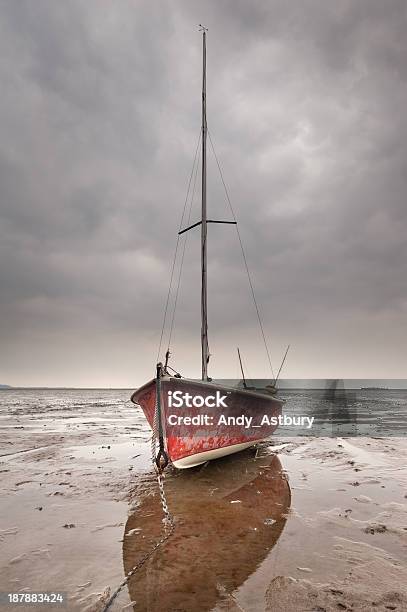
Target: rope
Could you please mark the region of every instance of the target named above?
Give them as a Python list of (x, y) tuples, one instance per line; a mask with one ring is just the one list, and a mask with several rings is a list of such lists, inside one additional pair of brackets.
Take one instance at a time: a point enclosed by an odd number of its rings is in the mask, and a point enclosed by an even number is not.
[[(164, 311), (163, 320), (156, 360), (158, 362), (161, 351), (162, 345), (163, 336), (167, 317), (167, 313), (170, 299), (173, 279), (179, 244), (180, 238), (178, 233), (173, 259), (169, 284), (165, 306)], [(188, 201), (191, 183), (194, 172), (199, 146), (201, 138), (201, 132), (200, 132), (196, 149), (193, 163), (188, 183), (187, 191), (182, 213), (179, 227), (179, 231), (181, 230)]]
[(158, 430), (159, 450), (158, 454), (154, 458), (156, 466), (161, 473), (169, 463), (168, 457), (165, 449), (164, 436), (161, 409), (161, 379), (163, 372), (163, 367), (161, 363), (157, 364), (156, 385), (156, 396), (155, 411), (154, 424), (158, 423)]
[(242, 240), (237, 222), (236, 216), (231, 202), (222, 171), (212, 140), (210, 132), (208, 131), (209, 140), (216, 161), (222, 182), (233, 219), (236, 223), (236, 229), (238, 238), (249, 283), (254, 304), (256, 309), (257, 317), (269, 364), (273, 379), (275, 378), (274, 372), (268, 347), (260, 314), (250, 273), (244, 249)]
[[(172, 337), (175, 319), (175, 317), (178, 299), (181, 280), (183, 266), (188, 236), (187, 232), (183, 243), (183, 247), (179, 272), (177, 286), (174, 303), (171, 321), (168, 343), (168, 351), (171, 344)], [(192, 209), (194, 201), (196, 186), (198, 172), (199, 166), (200, 154), (198, 158), (198, 162), (196, 165), (191, 200), (189, 209), (188, 218), (186, 224), (188, 226), (190, 225), (190, 221)]]

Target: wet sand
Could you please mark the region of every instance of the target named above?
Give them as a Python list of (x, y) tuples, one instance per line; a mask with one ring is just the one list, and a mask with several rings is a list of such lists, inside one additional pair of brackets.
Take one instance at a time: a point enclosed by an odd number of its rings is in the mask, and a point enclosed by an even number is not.
[[(261, 445), (257, 451), (250, 451), (186, 472), (167, 471), (166, 486), (169, 505), (177, 525), (173, 536), (124, 587), (111, 609), (179, 611), (232, 610), (258, 611), (407, 610), (407, 451), (405, 438), (285, 438), (276, 436), (267, 444)], [(124, 576), (162, 532), (162, 516), (157, 486), (149, 461), (149, 431), (143, 417), (128, 401), (129, 391), (2, 391), (0, 422), (0, 591), (64, 591), (68, 596), (67, 610), (100, 610)]]

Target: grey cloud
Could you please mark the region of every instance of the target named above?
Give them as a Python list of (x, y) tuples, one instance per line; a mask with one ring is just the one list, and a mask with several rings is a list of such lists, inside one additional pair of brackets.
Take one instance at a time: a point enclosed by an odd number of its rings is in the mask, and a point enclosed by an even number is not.
[[(0, 3), (0, 75), (4, 90), (0, 99), (0, 344), (0, 382), (12, 384), (89, 384), (132, 385), (141, 382), (153, 369), (174, 245), (200, 125), (200, 40), (196, 25), (201, 21), (208, 26), (208, 101), (209, 125), (239, 221), (265, 324), (276, 359), (288, 341), (293, 345), (286, 376), (362, 376), (377, 376), (377, 354), (387, 355), (379, 376), (404, 376), (400, 359), (406, 339), (406, 235), (407, 83), (406, 6), (402, 0), (342, 2), (245, 2), (239, 0), (201, 3), (188, 1), (151, 3), (130, 0), (112, 5), (71, 0), (59, 4), (50, 0), (11, 2)], [(254, 375), (263, 376), (264, 359), (234, 229), (210, 227), (210, 325), (213, 366), (219, 376), (235, 375), (235, 346), (240, 337)], [(175, 358), (188, 375), (197, 375), (199, 368), (199, 230), (189, 235), (176, 324)], [(209, 207), (212, 215), (227, 219), (230, 214), (213, 158), (209, 155)], [(199, 184), (191, 219), (199, 216)]]

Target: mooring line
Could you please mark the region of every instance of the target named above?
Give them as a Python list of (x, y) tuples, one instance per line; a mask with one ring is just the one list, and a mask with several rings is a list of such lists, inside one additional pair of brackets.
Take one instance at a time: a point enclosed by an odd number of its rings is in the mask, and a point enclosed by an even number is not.
[[(160, 463), (160, 458), (163, 448), (161, 448), (163, 443), (161, 425), (161, 385), (162, 365), (160, 362), (157, 366), (156, 391), (156, 398), (151, 441), (151, 458), (156, 472), (162, 508), (164, 516), (164, 533), (149, 552), (148, 552), (137, 562), (127, 574), (125, 578), (115, 590), (104, 607), (103, 612), (109, 610), (111, 606), (121, 591), (128, 583), (131, 577), (151, 558), (158, 548), (168, 540), (175, 530), (175, 525), (174, 520), (169, 510), (164, 487), (164, 477), (163, 468), (168, 464), (168, 458), (164, 464)], [(157, 437), (160, 441), (160, 451), (157, 456)], [(163, 455), (166, 457), (165, 450)]]
[(131, 578), (150, 559), (159, 547), (163, 545), (170, 537), (173, 533), (175, 529), (175, 524), (172, 516), (169, 510), (163, 483), (164, 475), (157, 470), (157, 477), (159, 488), (161, 501), (164, 515), (165, 533), (149, 552), (147, 552), (127, 574), (125, 578), (116, 589), (109, 599), (102, 612), (106, 612), (111, 606), (121, 591), (128, 583)]

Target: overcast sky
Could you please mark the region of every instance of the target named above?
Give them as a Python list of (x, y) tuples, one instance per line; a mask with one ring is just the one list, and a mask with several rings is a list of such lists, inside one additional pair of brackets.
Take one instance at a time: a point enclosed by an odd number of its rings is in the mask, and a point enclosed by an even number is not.
[[(174, 246), (200, 127), (201, 40), (197, 24), (208, 26), (208, 123), (235, 209), (276, 369), (288, 342), (291, 346), (284, 377), (406, 377), (407, 305), (407, 3), (403, 0), (242, 1), (238, 0), (178, 1), (0, 0), (0, 382), (15, 385), (136, 386), (153, 375)], [(209, 308), (210, 374), (216, 377), (239, 376), (236, 347), (240, 346), (249, 376), (263, 378), (269, 372), (234, 227), (209, 225)], [(173, 365), (187, 376), (200, 376), (199, 271), (199, 228), (189, 233), (174, 332)], [(231, 218), (211, 153), (208, 158), (208, 217)], [(199, 218), (199, 200), (196, 196), (190, 222)]]

